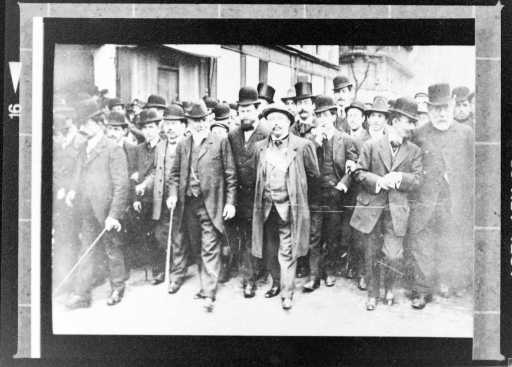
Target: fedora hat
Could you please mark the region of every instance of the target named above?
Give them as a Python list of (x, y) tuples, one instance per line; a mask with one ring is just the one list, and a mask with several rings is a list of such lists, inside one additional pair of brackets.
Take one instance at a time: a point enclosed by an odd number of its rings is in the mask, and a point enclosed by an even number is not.
[(271, 86), (265, 83), (261, 82), (257, 85), (258, 98), (264, 99), (269, 103), (273, 103), (273, 99), (275, 94), (275, 89)]
[(390, 110), (390, 112), (401, 114), (407, 117), (416, 121), (419, 118), (417, 117), (418, 111), (418, 105), (415, 101), (405, 97), (401, 97), (396, 100), (394, 106)]
[(365, 112), (365, 107), (363, 103), (359, 101), (354, 101), (350, 103), (350, 105), (345, 108), (345, 113), (347, 113), (349, 109), (353, 108), (358, 109), (364, 114)]
[(91, 118), (96, 117), (104, 113), (103, 112), (94, 98), (88, 98), (88, 99), (80, 101), (77, 105), (76, 109), (77, 117), (80, 121), (84, 122)]
[(389, 111), (388, 104), (388, 103), (384, 97), (380, 96), (376, 96), (373, 101), (371, 107), (367, 108), (366, 111), (367, 115), (369, 115), (373, 112), (377, 112), (382, 113), (387, 115)]
[(166, 108), (164, 112), (164, 120), (171, 121), (177, 121), (175, 120), (181, 121), (185, 120), (185, 116), (183, 108), (178, 104), (174, 103), (173, 103)]
[(266, 119), (268, 115), (275, 112), (281, 113), (285, 115), (289, 120), (290, 121), (290, 125), (294, 123), (295, 119), (295, 117), (290, 113), (286, 107), (286, 106), (281, 103), (272, 103), (274, 104), (270, 104), (262, 111), (261, 116)]
[(118, 126), (125, 127), (128, 125), (126, 120), (124, 114), (117, 112), (112, 112), (107, 115), (106, 122), (106, 124), (112, 126)]
[(295, 92), (294, 88), (289, 88), (291, 89), (288, 89), (286, 96), (281, 98), (281, 100), (284, 104), (285, 103), (291, 100), (295, 101)]
[(229, 105), (221, 103), (219, 103), (215, 108), (213, 112), (214, 112), (215, 117), (214, 118), (215, 121), (223, 121), (229, 119), (230, 115), (230, 109)]
[(188, 111), (185, 112), (185, 117), (189, 119), (197, 120), (202, 119), (209, 115), (210, 114), (204, 102), (204, 101), (200, 100), (200, 101), (192, 103)]
[(295, 97), (295, 101), (310, 98), (314, 98), (313, 94), (312, 93), (312, 83), (310, 82), (297, 82), (294, 87), (295, 87), (296, 96)]
[(336, 91), (346, 87), (351, 86), (353, 85), (351, 81), (346, 76), (342, 75), (337, 75), (333, 80), (333, 91)]
[(248, 86), (243, 86), (239, 91), (238, 105), (241, 106), (245, 106), (253, 104), (259, 104), (258, 97), (258, 93), (256, 89), (252, 87)]
[(144, 107), (145, 108), (165, 108), (166, 106), (166, 100), (162, 97), (158, 95), (150, 95), (148, 98), (147, 102)]
[(445, 83), (438, 84), (434, 84), (428, 87), (428, 99), (427, 104), (436, 106), (445, 105), (449, 104), (451, 100), (450, 88), (449, 84)]
[(139, 123), (140, 127), (150, 123), (156, 123), (162, 120), (163, 118), (159, 116), (158, 112), (153, 108), (149, 108), (142, 111), (141, 112), (139, 116), (140, 116)]
[(452, 90), (452, 98), (455, 97), (455, 101), (458, 102), (469, 100), (470, 91), (468, 87), (462, 86), (458, 87), (457, 87)]
[(315, 98), (315, 108), (314, 112), (317, 113), (321, 113), (325, 111), (331, 110), (335, 110), (338, 108), (337, 107), (334, 102), (333, 98), (330, 97), (325, 95), (320, 95)]

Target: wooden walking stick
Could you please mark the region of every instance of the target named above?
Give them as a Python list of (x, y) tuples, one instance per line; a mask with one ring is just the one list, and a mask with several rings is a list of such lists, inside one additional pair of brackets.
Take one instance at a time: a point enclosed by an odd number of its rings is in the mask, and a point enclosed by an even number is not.
[(169, 226), (167, 242), (165, 270), (165, 284), (169, 284), (170, 270), (170, 256), (171, 252), (172, 232), (172, 227), (173, 217), (174, 207), (173, 207), (171, 208), (170, 209), (170, 215)]

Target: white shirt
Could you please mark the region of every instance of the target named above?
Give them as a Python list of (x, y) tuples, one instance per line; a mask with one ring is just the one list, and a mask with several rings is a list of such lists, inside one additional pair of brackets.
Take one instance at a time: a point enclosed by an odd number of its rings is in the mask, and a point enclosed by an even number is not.
[(256, 120), (253, 125), (254, 128), (250, 130), (244, 131), (244, 136), (245, 142), (248, 142), (250, 138), (253, 134), (259, 124), (259, 122), (260, 121)]

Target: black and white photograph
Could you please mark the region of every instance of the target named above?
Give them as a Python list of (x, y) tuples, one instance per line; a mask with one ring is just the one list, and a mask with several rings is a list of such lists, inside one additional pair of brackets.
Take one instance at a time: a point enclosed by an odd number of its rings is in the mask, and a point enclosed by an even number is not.
[(52, 317), (54, 334), (181, 335), (473, 337), (475, 145), (475, 46), (175, 44), (130, 45), (112, 44), (55, 44), (53, 91)]

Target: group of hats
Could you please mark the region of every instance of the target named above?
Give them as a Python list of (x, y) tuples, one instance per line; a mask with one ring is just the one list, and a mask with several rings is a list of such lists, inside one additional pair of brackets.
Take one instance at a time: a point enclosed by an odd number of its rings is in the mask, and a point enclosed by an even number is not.
[(372, 113), (381, 113), (387, 116), (391, 112), (400, 114), (417, 121), (418, 108), (417, 103), (409, 98), (405, 97), (401, 97), (395, 100), (390, 104), (385, 98), (380, 96), (376, 96), (370, 106), (366, 107), (362, 102), (358, 101), (354, 101), (349, 105), (345, 108), (345, 112), (349, 112), (347, 111), (354, 108), (360, 110), (364, 114), (368, 116)]

